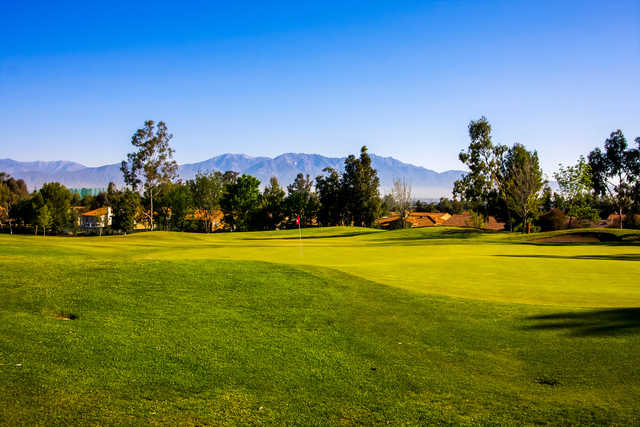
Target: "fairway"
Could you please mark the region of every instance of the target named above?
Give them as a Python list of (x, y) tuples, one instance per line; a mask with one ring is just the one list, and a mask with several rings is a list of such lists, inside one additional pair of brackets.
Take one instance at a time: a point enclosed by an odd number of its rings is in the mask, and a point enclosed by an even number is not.
[(559, 232), (528, 236), (453, 228), (433, 228), (385, 231), (347, 227), (303, 229), (301, 241), (297, 230), (253, 233), (196, 234), (155, 232), (121, 236), (80, 238), (0, 235), (0, 424), (168, 424), (205, 425), (261, 423), (292, 424), (575, 424), (633, 425), (640, 422), (640, 233), (607, 229), (616, 239), (600, 243), (536, 242)]

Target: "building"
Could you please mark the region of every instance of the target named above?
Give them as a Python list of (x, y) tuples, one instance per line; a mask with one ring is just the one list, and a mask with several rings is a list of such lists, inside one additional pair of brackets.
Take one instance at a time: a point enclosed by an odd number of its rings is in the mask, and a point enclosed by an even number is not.
[[(443, 225), (452, 216), (448, 213), (422, 212), (409, 212), (405, 220), (409, 223), (411, 228), (418, 228)], [(381, 218), (376, 221), (379, 226), (383, 228), (398, 228), (400, 221), (400, 213), (393, 213), (389, 216)]]
[[(452, 215), (448, 213), (422, 212), (411, 212), (407, 215), (406, 220), (410, 225), (411, 228), (417, 228), (437, 226), (458, 227), (466, 227), (470, 226), (471, 214), (467, 212)], [(393, 213), (389, 216), (381, 218), (375, 222), (382, 228), (387, 229), (395, 229), (400, 227), (400, 213)], [(505, 230), (505, 223), (497, 221), (492, 215), (486, 221), (485, 228), (492, 230)]]
[(93, 229), (102, 228), (112, 225), (112, 211), (111, 207), (104, 207), (82, 213), (80, 216), (80, 226), (85, 229)]

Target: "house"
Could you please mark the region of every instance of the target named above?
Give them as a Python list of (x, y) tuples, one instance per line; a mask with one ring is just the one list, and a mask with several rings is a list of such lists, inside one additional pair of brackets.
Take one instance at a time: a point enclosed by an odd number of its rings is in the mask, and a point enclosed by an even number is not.
[[(405, 220), (409, 223), (411, 228), (418, 228), (443, 225), (451, 216), (450, 214), (437, 212), (409, 212)], [(378, 219), (376, 222), (381, 228), (397, 228), (400, 221), (400, 214), (396, 212), (389, 216)]]
[[(459, 227), (466, 227), (470, 226), (471, 213), (467, 212), (452, 215), (448, 213), (422, 212), (411, 212), (406, 216), (406, 221), (411, 224), (411, 228), (418, 228), (436, 226)], [(389, 229), (399, 228), (400, 224), (400, 213), (393, 213), (389, 216), (381, 218), (375, 222), (382, 228)], [(492, 230), (505, 230), (505, 223), (497, 221), (495, 217), (491, 216), (485, 222), (485, 228)]]
[[(466, 227), (471, 225), (471, 213), (466, 210), (464, 213), (451, 215), (444, 223), (443, 226), (460, 227)], [(485, 228), (491, 230), (504, 230), (506, 225), (504, 222), (499, 222), (494, 216), (489, 216), (485, 222)]]
[(102, 228), (106, 226), (110, 226), (112, 223), (112, 211), (111, 207), (104, 207), (82, 213), (80, 216), (80, 227), (87, 229), (91, 229)]
[(442, 225), (452, 216), (448, 213), (420, 212), (410, 212), (406, 220), (411, 223), (413, 228), (433, 226)]

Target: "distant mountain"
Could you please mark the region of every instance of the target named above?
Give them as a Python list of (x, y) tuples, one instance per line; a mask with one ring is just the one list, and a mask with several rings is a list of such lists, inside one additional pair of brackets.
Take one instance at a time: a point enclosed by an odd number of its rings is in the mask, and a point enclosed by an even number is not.
[[(178, 170), (182, 179), (192, 179), (198, 171), (224, 171), (231, 170), (252, 175), (266, 184), (271, 176), (276, 176), (283, 187), (291, 183), (299, 172), (315, 177), (322, 174), (322, 170), (327, 167), (342, 170), (345, 158), (331, 158), (316, 154), (286, 153), (273, 158), (265, 157), (253, 157), (242, 154), (224, 154), (201, 162), (181, 165)], [(20, 162), (9, 159), (0, 159), (0, 170), (18, 178), (24, 179), (30, 190), (38, 188), (45, 182), (57, 181), (70, 188), (105, 188), (109, 182), (113, 182), (118, 186), (123, 186), (123, 181), (119, 163), (97, 167), (88, 167), (69, 161), (50, 161)], [(381, 182), (382, 191), (386, 192), (391, 188), (394, 178), (405, 177), (412, 186), (415, 198), (436, 198), (450, 195), (454, 181), (462, 175), (463, 171), (453, 170), (440, 173), (421, 167), (401, 162), (391, 157), (383, 157), (371, 155), (373, 167), (377, 169)]]

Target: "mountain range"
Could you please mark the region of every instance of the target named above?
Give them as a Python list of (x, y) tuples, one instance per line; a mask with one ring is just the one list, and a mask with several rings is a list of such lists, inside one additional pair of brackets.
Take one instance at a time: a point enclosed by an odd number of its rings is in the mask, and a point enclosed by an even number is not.
[[(328, 166), (341, 172), (345, 158), (333, 158), (316, 154), (286, 153), (273, 158), (267, 157), (253, 157), (243, 154), (223, 154), (201, 162), (179, 165), (179, 175), (183, 180), (192, 179), (198, 171), (224, 171), (231, 170), (252, 175), (260, 179), (262, 183), (267, 183), (271, 176), (275, 176), (283, 187), (291, 183), (299, 172), (310, 175), (314, 180), (316, 176), (323, 174), (322, 170)], [(17, 179), (23, 179), (30, 190), (39, 188), (43, 183), (56, 181), (70, 188), (105, 188), (109, 182), (114, 182), (119, 188), (124, 185), (119, 163), (95, 167), (88, 167), (78, 163), (69, 161), (45, 161), (21, 162), (10, 159), (0, 159), (0, 172), (5, 172)], [(372, 166), (377, 169), (382, 191), (387, 193), (393, 184), (394, 179), (404, 177), (411, 184), (414, 197), (423, 198), (437, 198), (450, 195), (453, 184), (464, 172), (457, 170), (451, 170), (440, 173), (421, 167), (402, 162), (391, 157), (383, 157), (371, 154)]]

